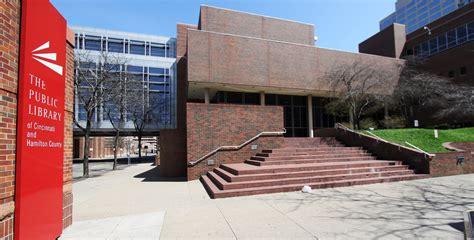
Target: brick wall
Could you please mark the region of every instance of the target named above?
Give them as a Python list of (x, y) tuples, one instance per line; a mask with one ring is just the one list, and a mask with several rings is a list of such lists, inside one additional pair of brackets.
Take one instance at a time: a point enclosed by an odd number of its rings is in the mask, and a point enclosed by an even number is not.
[(19, 58), (20, 18), (20, 1), (0, 1), (0, 84), (0, 239), (13, 239), (14, 201), (15, 158), (16, 138), (16, 121), (18, 70)]
[[(436, 155), (430, 162), (430, 174), (433, 176), (446, 176), (464, 174), (474, 173), (474, 159), (471, 153), (463, 151), (463, 152), (436, 153)], [(457, 159), (458, 155), (464, 157), (464, 161), (461, 165), (457, 163)]]
[(189, 28), (194, 29), (197, 27), (195, 26), (183, 24), (177, 24), (177, 57), (176, 61), (177, 77), (177, 129), (164, 129), (160, 131), (160, 138), (166, 140), (160, 142), (160, 163), (159, 161), (160, 176), (165, 177), (186, 177), (186, 114), (187, 84), (187, 60), (186, 56), (187, 46), (187, 34)]
[(459, 149), (474, 153), (474, 142), (453, 142), (449, 144), (458, 149)]
[(72, 171), (73, 149), (73, 126), (74, 94), (74, 33), (68, 28), (68, 35), (66, 48), (67, 48), (65, 93), (64, 134), (64, 152), (63, 175), (63, 229), (71, 225), (72, 223), (72, 202), (73, 198), (72, 191)]
[(394, 144), (386, 142), (381, 141), (373, 137), (367, 136), (349, 131), (344, 130), (340, 129), (336, 129), (336, 138), (347, 146), (363, 147), (365, 149), (377, 156), (378, 159), (383, 160), (399, 160), (403, 161), (403, 164), (408, 165), (412, 169), (418, 174), (430, 174), (430, 158), (423, 153), (404, 147)]
[[(230, 105), (224, 104), (212, 104), (208, 105), (197, 103), (187, 103), (187, 161), (189, 162), (197, 159), (218, 147), (226, 145), (239, 145), (263, 131), (281, 131), (284, 125), (283, 118), (283, 108), (279, 106)], [(263, 148), (273, 148), (280, 147), (283, 142), (283, 137), (262, 137), (238, 151), (226, 151), (220, 152), (208, 158), (215, 161), (214, 166), (208, 166), (206, 160), (193, 167), (188, 167), (188, 180), (195, 179), (223, 163), (232, 163), (243, 162), (248, 158), (258, 152)], [(255, 150), (251, 150), (251, 145), (255, 144), (259, 147)]]

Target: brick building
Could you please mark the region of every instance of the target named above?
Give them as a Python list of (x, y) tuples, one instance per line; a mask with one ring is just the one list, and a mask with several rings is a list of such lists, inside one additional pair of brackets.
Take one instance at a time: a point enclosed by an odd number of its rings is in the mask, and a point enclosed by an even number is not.
[[(325, 113), (324, 105), (332, 90), (327, 79), (327, 73), (340, 64), (355, 62), (376, 66), (393, 73), (386, 80), (385, 88), (380, 90), (380, 94), (389, 94), (398, 81), (398, 67), (401, 61), (393, 58), (345, 52), (314, 47), (314, 25), (304, 23), (201, 5), (199, 21), (197, 25), (177, 24), (177, 129), (162, 130), (160, 134), (162, 141), (160, 156), (160, 166), (161, 174), (166, 177), (187, 176), (188, 179), (195, 179), (219, 164), (240, 161), (258, 151), (247, 146), (237, 153), (222, 152), (214, 156), (211, 161), (196, 161), (217, 147), (227, 145), (237, 145), (262, 132), (286, 130), (285, 137), (312, 137), (314, 130), (326, 127), (333, 127), (337, 119)], [(281, 145), (279, 137), (266, 137), (258, 139), (258, 149)]]

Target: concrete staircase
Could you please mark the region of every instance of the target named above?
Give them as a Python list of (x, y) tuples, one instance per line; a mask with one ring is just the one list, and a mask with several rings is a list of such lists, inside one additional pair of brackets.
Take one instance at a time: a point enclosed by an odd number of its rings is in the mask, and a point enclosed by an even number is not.
[(272, 149), (264, 150), (243, 163), (233, 164), (224, 164), (201, 177), (201, 181), (209, 194), (213, 198), (219, 198), (301, 190), (304, 185), (310, 185), (313, 189), (322, 188), (337, 187), (386, 182), (402, 181), (425, 178), (429, 175), (416, 174), (400, 161), (394, 160), (378, 160), (368, 152), (359, 147), (346, 147), (333, 138), (285, 138), (284, 147), (279, 149)]

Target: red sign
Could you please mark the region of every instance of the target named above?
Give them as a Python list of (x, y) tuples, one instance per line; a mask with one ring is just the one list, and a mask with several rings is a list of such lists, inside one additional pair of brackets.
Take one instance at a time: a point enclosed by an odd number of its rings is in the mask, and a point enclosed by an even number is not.
[(22, 7), (18, 99), (17, 142), (15, 210), (15, 239), (36, 240), (47, 240), (56, 239), (62, 233), (62, 202), (64, 139), (64, 115), (66, 48), (66, 21), (52, 5), (48, 0), (22, 0)]

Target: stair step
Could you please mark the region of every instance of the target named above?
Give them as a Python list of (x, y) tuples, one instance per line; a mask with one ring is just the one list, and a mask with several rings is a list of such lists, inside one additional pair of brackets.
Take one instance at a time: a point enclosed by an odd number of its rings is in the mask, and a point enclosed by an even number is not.
[(262, 152), (264, 153), (268, 153), (287, 152), (295, 152), (314, 151), (336, 151), (355, 150), (361, 150), (364, 148), (356, 147), (309, 147), (311, 148), (306, 147), (304, 148), (288, 148), (268, 149), (263, 149)]
[(212, 198), (217, 198), (230, 197), (251, 195), (260, 194), (295, 191), (299, 191), (304, 185), (308, 185), (314, 189), (336, 187), (341, 187), (368, 184), (401, 181), (420, 179), (426, 178), (430, 175), (423, 175), (405, 175), (399, 176), (379, 177), (375, 178), (353, 179), (336, 181), (322, 182), (312, 182), (304, 184), (292, 184), (276, 186), (270, 186), (250, 188), (240, 189), (224, 190), (220, 190), (212, 181), (208, 176), (202, 176), (201, 180), (205, 186)]
[(429, 177), (429, 175), (420, 175), (411, 170), (399, 160), (379, 160), (366, 150), (360, 147), (347, 147), (333, 138), (285, 138), (282, 147), (277, 149), (265, 149), (250, 158), (243, 163), (224, 164), (203, 176), (200, 179), (209, 194), (212, 198), (217, 198), (261, 194), (292, 191), (299, 191), (304, 185), (308, 185), (315, 189), (321, 188), (338, 187), (419, 179)]
[(367, 153), (334, 153), (332, 154), (319, 154), (315, 155), (311, 154), (293, 155), (289, 156), (273, 156), (269, 157), (259, 156), (253, 156), (250, 158), (251, 160), (268, 161), (276, 161), (287, 160), (308, 159), (318, 159), (337, 158), (358, 157), (363, 157), (372, 156), (371, 154)]
[(337, 151), (333, 150), (329, 151), (323, 150), (303, 151), (297, 152), (285, 152), (267, 153), (263, 152), (255, 154), (257, 155), (255, 156), (266, 157), (275, 157), (292, 156), (311, 155), (342, 154), (371, 154), (367, 152), (367, 151), (359, 149), (360, 150), (350, 150), (342, 149)]
[(346, 174), (365, 173), (378, 172), (393, 171), (408, 170), (408, 166), (404, 165), (397, 165), (393, 166), (370, 167), (360, 168), (355, 168), (335, 169), (325, 170), (311, 171), (291, 172), (269, 173), (257, 174), (239, 175), (235, 175), (221, 168), (214, 169), (215, 174), (216, 173), (228, 182), (234, 182), (251, 181), (260, 180), (279, 179), (294, 178), (299, 177), (320, 176), (333, 175)]
[(254, 160), (246, 160), (245, 163), (246, 163), (257, 166), (272, 165), (277, 165), (296, 164), (317, 163), (325, 163), (346, 162), (363, 161), (376, 160), (376, 157), (366, 156), (364, 157), (350, 157), (328, 158), (324, 158), (316, 159), (318, 158), (301, 159), (279, 160)]
[(345, 180), (350, 180), (370, 178), (374, 178), (394, 176), (401, 176), (412, 175), (414, 174), (412, 170), (404, 170), (400, 171), (392, 171), (373, 173), (342, 174), (340, 175), (316, 176), (307, 177), (303, 178), (288, 178), (283, 180), (281, 179), (263, 180), (257, 181), (235, 182), (228, 182), (222, 178), (217, 174), (213, 172), (209, 172), (208, 176), (217, 187), (221, 190), (240, 189), (262, 187), (277, 186), (282, 185), (299, 184), (306, 185), (307, 183), (328, 182), (338, 181)]
[(364, 161), (344, 162), (340, 163), (308, 164), (292, 164), (269, 166), (255, 166), (248, 164), (243, 163), (229, 164), (222, 164), (221, 167), (222, 168), (236, 175), (238, 175), (264, 173), (292, 172), (303, 171), (309, 171), (329, 169), (346, 168), (374, 167), (378, 166), (401, 165), (401, 161), (374, 160), (369, 161)]

